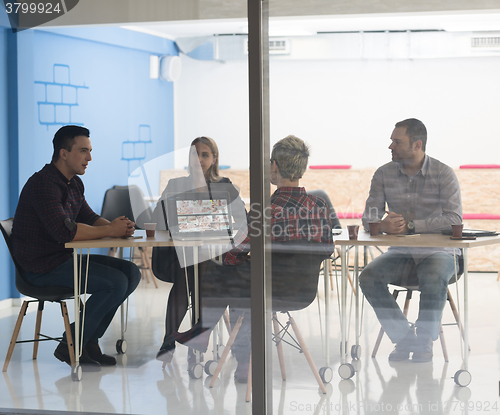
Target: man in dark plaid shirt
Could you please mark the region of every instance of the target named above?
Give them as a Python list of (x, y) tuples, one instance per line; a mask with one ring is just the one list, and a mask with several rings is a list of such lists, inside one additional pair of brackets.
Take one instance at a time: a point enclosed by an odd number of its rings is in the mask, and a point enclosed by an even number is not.
[[(273, 253), (277, 248), (286, 252), (286, 262), (278, 266), (280, 276), (279, 281), (273, 280), (273, 297), (282, 290), (287, 292), (286, 297), (296, 295), (296, 300), (302, 297), (303, 292), (312, 288), (297, 285), (297, 278), (304, 278), (293, 273), (306, 273), (310, 269), (302, 270), (302, 264), (290, 265), (293, 261), (293, 252), (309, 253), (316, 258), (325, 259), (331, 256), (334, 250), (331, 221), (327, 204), (322, 198), (308, 195), (303, 187), (299, 187), (299, 181), (306, 169), (309, 153), (307, 145), (300, 139), (294, 136), (288, 136), (274, 145), (271, 157), (271, 182), (278, 187), (271, 198), (271, 239), (273, 243)], [(248, 306), (250, 295), (250, 237), (247, 233), (263, 231), (250, 227), (249, 232), (238, 232), (235, 239), (235, 247), (224, 255), (224, 266), (217, 266), (213, 262), (209, 264), (202, 281), (201, 297), (202, 301), (202, 321), (189, 331), (178, 335), (175, 340), (200, 350), (206, 350), (211, 330), (219, 320), (227, 306), (244, 309)], [(243, 383), (247, 381), (250, 352), (250, 312), (246, 312), (232, 350), (238, 362), (235, 379)], [(231, 313), (231, 318), (237, 318), (241, 313)], [(273, 263), (273, 274), (276, 267)], [(286, 279), (281, 278), (286, 274)]]
[[(131, 236), (134, 232), (134, 223), (125, 217), (120, 217), (110, 222), (96, 214), (88, 205), (84, 196), (84, 185), (78, 175), (83, 175), (90, 161), (92, 149), (88, 129), (77, 126), (64, 126), (57, 131), (53, 139), (54, 151), (52, 162), (36, 173), (27, 181), (21, 193), (13, 222), (12, 236), (13, 252), (15, 258), (23, 270), (23, 278), (32, 285), (41, 287), (54, 286), (74, 287), (73, 263), (72, 250), (65, 248), (65, 243), (75, 240), (84, 240), (111, 237)], [(140, 272), (136, 265), (128, 261), (100, 255), (90, 255), (89, 274), (87, 285), (87, 292), (92, 294), (86, 304), (86, 316), (83, 334), (83, 350), (80, 361), (85, 369), (99, 370), (101, 365), (116, 365), (116, 358), (101, 353), (98, 341), (109, 325), (117, 309), (140, 282)], [(70, 364), (68, 344), (64, 341), (59, 344), (54, 354), (60, 360)], [(83, 273), (88, 261), (84, 260)]]

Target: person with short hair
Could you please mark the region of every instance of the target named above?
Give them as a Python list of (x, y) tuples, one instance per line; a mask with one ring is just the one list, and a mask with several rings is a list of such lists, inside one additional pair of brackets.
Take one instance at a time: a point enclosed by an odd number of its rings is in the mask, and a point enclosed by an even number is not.
[[(123, 216), (110, 222), (96, 214), (85, 201), (83, 181), (77, 176), (84, 175), (92, 156), (92, 148), (89, 129), (80, 126), (68, 125), (60, 128), (56, 133), (53, 140), (54, 151), (52, 161), (28, 179), (21, 192), (13, 223), (12, 234), (13, 254), (24, 272), (22, 276), (30, 285), (44, 287), (56, 286), (74, 288), (73, 250), (64, 247), (67, 242), (108, 237), (128, 237), (134, 234), (134, 222)], [(131, 262), (107, 256), (89, 255), (88, 281), (82, 281), (82, 292), (85, 287), (90, 296), (85, 305), (85, 324), (83, 330), (83, 348), (80, 362), (85, 370), (100, 370), (100, 366), (116, 365), (115, 357), (103, 354), (98, 343), (108, 327), (117, 309), (139, 284), (141, 275), (137, 266)], [(63, 339), (54, 352), (55, 357), (71, 365), (65, 333)], [(82, 262), (82, 273), (86, 270), (87, 262), (85, 257)], [(74, 322), (71, 329), (74, 334)]]
[[(448, 284), (455, 272), (454, 248), (422, 248), (390, 247), (387, 252), (372, 260), (360, 274), (360, 286), (366, 298), (373, 308), (383, 328), (396, 347), (389, 357), (390, 361), (408, 360), (412, 352), (412, 362), (427, 362), (432, 360), (432, 343), (438, 337), (443, 309), (446, 303)], [(391, 235), (403, 234), (438, 233), (462, 222), (462, 209), (460, 187), (454, 171), (448, 166), (426, 154), (427, 132), (425, 125), (419, 120), (411, 118), (397, 123), (392, 133), (390, 146), (392, 161), (382, 166), (374, 173), (362, 220), (366, 231), (370, 221), (380, 221), (380, 230)], [(405, 285), (414, 278), (419, 286), (420, 296), (419, 312), (415, 327), (410, 324), (387, 289), (387, 284)]]
[[(271, 240), (274, 246), (279, 245), (283, 250), (288, 244), (290, 249), (310, 242), (316, 256), (324, 253), (324, 258), (329, 258), (334, 250), (331, 221), (328, 206), (324, 199), (306, 193), (305, 188), (299, 186), (299, 182), (306, 170), (309, 156), (309, 148), (300, 138), (290, 135), (274, 144), (271, 156), (271, 183), (278, 187), (271, 197)], [(250, 298), (250, 234), (236, 235), (233, 248), (224, 255), (223, 267), (212, 261), (208, 266), (203, 279), (200, 293), (202, 301), (201, 321), (188, 331), (175, 336), (178, 341), (201, 351), (206, 351), (210, 332), (222, 315), (227, 306), (241, 310)], [(247, 382), (251, 346), (250, 329), (251, 325), (250, 310), (244, 312), (244, 318), (232, 349), (233, 353), (239, 363), (234, 376), (236, 381), (242, 383)], [(262, 230), (250, 227), (249, 232), (258, 232)], [(231, 313), (231, 319), (237, 318), (240, 313)], [(289, 285), (280, 281), (281, 286), (286, 289)]]

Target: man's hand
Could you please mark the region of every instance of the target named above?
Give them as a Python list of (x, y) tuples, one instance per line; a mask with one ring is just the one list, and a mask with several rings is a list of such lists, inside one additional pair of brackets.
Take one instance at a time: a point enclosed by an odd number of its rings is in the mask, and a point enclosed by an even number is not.
[(407, 233), (406, 221), (404, 220), (403, 216), (394, 212), (387, 212), (387, 216), (381, 221), (380, 226), (381, 231), (390, 234), (403, 234)]
[(124, 216), (120, 216), (114, 220), (109, 224), (109, 236), (116, 237), (124, 237), (122, 236), (128, 237), (133, 235), (135, 230), (135, 223), (130, 220)]

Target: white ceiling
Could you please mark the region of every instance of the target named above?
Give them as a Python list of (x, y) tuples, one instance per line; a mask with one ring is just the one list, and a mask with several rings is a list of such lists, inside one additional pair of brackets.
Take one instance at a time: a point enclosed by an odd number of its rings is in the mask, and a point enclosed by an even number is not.
[[(351, 15), (294, 17), (290, 18), (283, 17), (270, 19), (270, 36), (314, 35), (318, 32), (327, 32), (405, 30), (434, 30), (487, 32), (500, 31), (500, 10), (489, 10), (491, 11), (439, 13), (431, 12), (387, 14)], [(132, 24), (123, 27), (128, 29), (174, 40), (178, 38), (202, 36), (210, 36), (216, 34), (247, 34), (247, 19), (220, 19), (218, 20), (178, 21)]]

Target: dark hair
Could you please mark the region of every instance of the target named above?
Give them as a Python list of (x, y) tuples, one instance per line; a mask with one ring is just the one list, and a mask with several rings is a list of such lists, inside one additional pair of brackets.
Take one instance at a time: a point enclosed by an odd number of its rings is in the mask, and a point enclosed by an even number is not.
[(52, 158), (52, 162), (57, 162), (61, 154), (59, 154), (61, 149), (64, 149), (70, 152), (74, 144), (74, 139), (79, 136), (90, 137), (90, 133), (88, 129), (84, 127), (73, 125), (62, 126), (54, 135), (53, 142), (54, 152)]
[(418, 119), (411, 118), (399, 122), (395, 124), (396, 128), (402, 127), (406, 127), (406, 134), (410, 140), (410, 144), (412, 144), (416, 141), (420, 140), (422, 143), (422, 149), (425, 153), (427, 138), (427, 131), (425, 125)]

